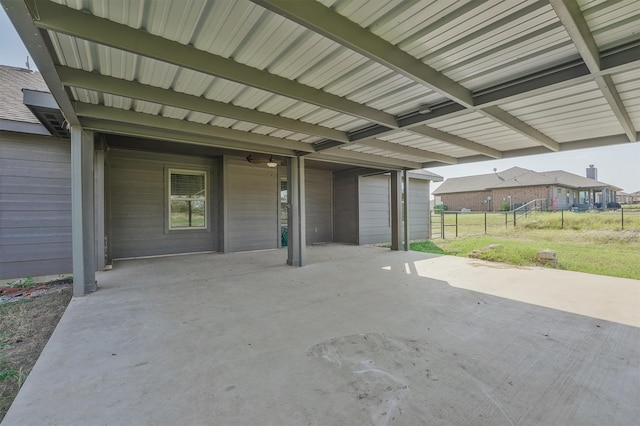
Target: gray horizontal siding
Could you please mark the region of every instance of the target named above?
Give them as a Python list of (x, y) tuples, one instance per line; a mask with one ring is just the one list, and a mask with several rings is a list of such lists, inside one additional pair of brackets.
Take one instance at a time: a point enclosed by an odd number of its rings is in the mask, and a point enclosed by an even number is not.
[(279, 184), (276, 168), (269, 168), (262, 164), (250, 164), (243, 159), (232, 157), (226, 157), (224, 162), (225, 214), (225, 251), (232, 252), (277, 248), (280, 236), (278, 225), (279, 193)]
[(343, 243), (354, 244), (359, 244), (358, 235), (358, 184), (357, 175), (347, 172), (335, 172), (333, 179), (333, 195), (334, 217), (334, 241)]
[(2, 177), (2, 183), (3, 193), (8, 194), (14, 194), (59, 195), (68, 196), (70, 203), (70, 196), (71, 190), (70, 177), (64, 178), (47, 178), (27, 176), (9, 176), (0, 173)]
[(429, 181), (425, 180), (410, 179), (409, 198), (409, 224), (410, 240), (429, 239), (430, 216), (429, 209)]
[(332, 172), (323, 170), (305, 169), (305, 176), (306, 226), (306, 240), (307, 244), (311, 244), (321, 242), (330, 242), (333, 240), (332, 223)]
[[(134, 257), (216, 250), (215, 243), (215, 227), (213, 223), (213, 213), (217, 200), (212, 181), (212, 159), (113, 149), (109, 152), (107, 163), (109, 180), (107, 186), (109, 193), (110, 205), (107, 207), (110, 239), (108, 239), (112, 258)], [(167, 177), (166, 172), (168, 168), (207, 170), (209, 179), (208, 188), (207, 221), (209, 230), (167, 230)]]
[(360, 221), (360, 244), (370, 244), (391, 241), (390, 211), (390, 181), (389, 176), (385, 175), (364, 176), (359, 179), (360, 203), (359, 215)]
[(16, 278), (30, 276), (63, 274), (70, 273), (72, 269), (71, 248), (71, 206), (70, 149), (69, 141), (43, 137), (2, 133), (0, 137), (0, 279)]

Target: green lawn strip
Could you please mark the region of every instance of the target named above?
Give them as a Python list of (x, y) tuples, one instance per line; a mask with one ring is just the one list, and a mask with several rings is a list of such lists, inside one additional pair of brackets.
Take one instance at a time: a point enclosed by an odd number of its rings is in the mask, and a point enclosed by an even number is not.
[(446, 254), (443, 250), (431, 241), (424, 241), (420, 242), (416, 242), (410, 243), (410, 250), (417, 251), (438, 254)]
[[(486, 260), (524, 266), (535, 265), (535, 257), (537, 252), (544, 249), (550, 249), (556, 251), (560, 269), (624, 278), (640, 279), (640, 243), (637, 233), (630, 233), (593, 231), (589, 232), (563, 231), (520, 231), (516, 230), (509, 235), (491, 236), (486, 235), (461, 237), (456, 239), (432, 241), (432, 247), (419, 242), (411, 245), (412, 250), (449, 254), (465, 257), (474, 250), (485, 250), (478, 257)], [(488, 250), (484, 249), (491, 244), (500, 244), (499, 248)]]

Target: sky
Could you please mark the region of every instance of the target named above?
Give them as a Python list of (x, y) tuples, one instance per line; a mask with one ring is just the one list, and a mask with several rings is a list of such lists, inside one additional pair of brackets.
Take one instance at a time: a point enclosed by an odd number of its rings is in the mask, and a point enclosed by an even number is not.
[[(531, 156), (498, 160), (493, 160), (475, 163), (431, 168), (431, 171), (446, 178), (492, 173), (494, 168), (500, 171), (516, 166), (540, 172), (555, 170), (562, 170), (582, 176), (586, 176), (586, 170), (592, 163), (598, 170), (598, 180), (602, 182), (616, 186), (628, 193), (640, 191), (640, 142), (605, 147), (543, 154)], [(0, 15), (0, 64), (24, 68), (28, 53), (14, 29), (5, 12), (1, 8)], [(29, 61), (32, 69), (38, 69), (30, 57)], [(435, 190), (440, 184), (435, 182), (430, 189)]]

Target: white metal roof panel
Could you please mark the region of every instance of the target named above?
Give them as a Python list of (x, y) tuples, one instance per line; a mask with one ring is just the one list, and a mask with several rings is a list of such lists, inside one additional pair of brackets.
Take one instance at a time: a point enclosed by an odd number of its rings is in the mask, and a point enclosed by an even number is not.
[[(390, 135), (382, 136), (379, 139), (390, 142), (428, 151), (448, 155), (453, 155), (453, 153), (460, 153), (467, 152), (466, 150), (458, 151), (462, 149), (454, 145), (429, 138), (415, 133), (402, 132)], [(469, 151), (469, 155), (473, 155), (473, 152)]]
[(530, 98), (526, 100), (503, 105), (503, 109), (521, 120), (526, 122), (547, 135), (561, 142), (572, 140), (576, 138), (585, 139), (591, 137), (597, 137), (611, 132), (622, 130), (606, 100), (602, 98), (600, 91), (594, 82), (587, 82), (580, 85), (562, 90), (557, 93), (548, 93)]
[(638, 28), (638, 20), (640, 17), (640, 6), (637, 0), (603, 1), (578, 0), (581, 10), (597, 44), (601, 50), (620, 44), (621, 40), (630, 40), (637, 38)]
[[(332, 135), (345, 143), (353, 135), (383, 135), (379, 139), (454, 157), (478, 156), (479, 152), (413, 133), (409, 128), (424, 116), (427, 126), (499, 151), (515, 151), (544, 144), (553, 148), (559, 143), (587, 140), (600, 136), (633, 135), (633, 130), (624, 129), (599, 89), (580, 68), (574, 71), (579, 78), (566, 77), (553, 67), (584, 62), (562, 21), (547, 0), (517, 1), (490, 0), (486, 1), (320, 0), (349, 21), (336, 20), (341, 28), (332, 33), (332, 29), (265, 3), (266, 9), (250, 1), (202, 0), (54, 0), (58, 3), (96, 16), (131, 28), (167, 39), (167, 52), (180, 51), (183, 44), (204, 63), (215, 60), (220, 68), (209, 70), (175, 59), (142, 51), (138, 55), (124, 50), (138, 48), (121, 41), (110, 47), (81, 39), (82, 29), (74, 37), (48, 30), (55, 64), (161, 88), (239, 107), (272, 115), (340, 131)], [(600, 50), (617, 47), (622, 54), (614, 58), (625, 66), (625, 72), (611, 75), (619, 95), (636, 129), (640, 126), (638, 62), (627, 42), (639, 40), (640, 8), (637, 1), (577, 0), (584, 18)], [(324, 139), (266, 121), (254, 114), (255, 123), (89, 90), (71, 87), (65, 93), (71, 100), (123, 109), (309, 143)], [(541, 139), (533, 132), (512, 130), (472, 103), (477, 90), (497, 94), (491, 104), (545, 136)], [(259, 70), (260, 76), (250, 73), (252, 79), (218, 72), (226, 64), (220, 58)], [(354, 144), (343, 148), (390, 158), (412, 160), (408, 155)], [(303, 90), (306, 86), (336, 96), (319, 100)], [(363, 42), (341, 39), (342, 34), (360, 34), (364, 30), (370, 32)], [(561, 75), (558, 88), (545, 89), (546, 84)], [(435, 73), (435, 84), (425, 84), (421, 77)], [(405, 119), (409, 129), (388, 130)], [(432, 106), (435, 114), (417, 112), (422, 105)], [(466, 105), (456, 105), (465, 95), (466, 89), (472, 101)], [(418, 74), (420, 61), (431, 67), (426, 74)], [(273, 90), (274, 83), (291, 86), (292, 90)], [(518, 82), (511, 83), (524, 75), (532, 88)], [(371, 112), (382, 112), (387, 119), (372, 118)], [(345, 99), (357, 103), (351, 108), (338, 102)], [(366, 49), (377, 44), (385, 54)], [(110, 43), (106, 32), (95, 39)], [(113, 33), (128, 28), (112, 26)], [(64, 11), (56, 19), (64, 24)], [(392, 59), (405, 54), (400, 62)]]
[(612, 77), (622, 101), (636, 129), (640, 128), (640, 72), (634, 71), (630, 72), (622, 73), (612, 76)]

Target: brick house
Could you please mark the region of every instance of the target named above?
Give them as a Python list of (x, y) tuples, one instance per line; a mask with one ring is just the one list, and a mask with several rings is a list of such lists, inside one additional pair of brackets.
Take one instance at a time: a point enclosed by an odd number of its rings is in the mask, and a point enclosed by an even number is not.
[[(504, 171), (488, 174), (446, 179), (441, 186), (432, 193), (436, 196), (436, 204), (445, 204), (448, 210), (457, 211), (464, 209), (469, 209), (473, 211), (499, 211), (507, 206), (511, 210), (534, 200), (543, 200), (550, 209), (561, 210), (577, 207), (583, 209), (597, 207), (616, 201), (616, 192), (621, 189), (599, 181), (560, 170), (543, 172), (538, 172), (518, 167), (513, 167)], [(596, 169), (587, 169), (588, 174)]]
[(616, 198), (617, 202), (621, 204), (640, 204), (640, 191), (638, 191), (631, 193), (619, 192), (617, 193)]

